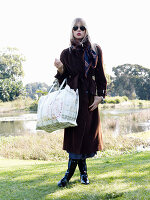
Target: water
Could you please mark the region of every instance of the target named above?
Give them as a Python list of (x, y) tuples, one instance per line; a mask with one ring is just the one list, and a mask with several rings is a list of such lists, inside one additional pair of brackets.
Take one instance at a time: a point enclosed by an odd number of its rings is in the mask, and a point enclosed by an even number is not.
[[(115, 121), (114, 131), (114, 135), (116, 135), (121, 134), (119, 133), (126, 134), (133, 133), (146, 131), (150, 130), (150, 113), (150, 108), (140, 108), (138, 109), (106, 109), (101, 111), (101, 115), (102, 123), (106, 120), (110, 120)], [(141, 123), (138, 119), (138, 121), (134, 121), (133, 119), (133, 115), (131, 114), (135, 114), (142, 120)], [(144, 116), (142, 119), (143, 114), (149, 116), (149, 118), (145, 121), (143, 121)]]
[[(14, 113), (8, 113), (0, 114), (0, 136), (6, 136), (13, 135), (11, 136), (23, 135), (28, 133), (33, 134), (37, 134), (36, 127), (37, 113), (21, 112), (16, 112)], [(116, 135), (120, 134), (120, 129), (123, 134), (127, 134), (128, 133), (145, 131), (150, 130), (150, 118), (148, 121), (142, 122), (132, 122), (127, 120), (124, 124), (126, 124), (122, 126), (120, 120), (122, 116), (127, 116), (132, 113), (139, 113), (140, 116), (141, 111), (143, 111), (150, 112), (150, 109), (104, 109), (106, 110), (101, 110), (101, 120), (102, 124), (105, 120), (114, 120), (115, 118), (116, 124), (116, 125), (113, 131), (114, 131), (115, 136)]]
[(36, 130), (36, 126), (37, 114), (35, 113), (22, 113), (18, 112), (20, 113), (16, 113), (2, 114), (0, 116), (0, 136), (6, 136), (13, 135), (11, 136), (23, 135), (27, 133), (29, 133), (33, 134), (37, 132)]

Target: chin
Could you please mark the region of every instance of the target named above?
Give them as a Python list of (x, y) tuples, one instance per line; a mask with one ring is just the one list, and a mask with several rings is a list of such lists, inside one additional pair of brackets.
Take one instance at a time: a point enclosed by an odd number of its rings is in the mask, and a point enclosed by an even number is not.
[(83, 36), (77, 36), (76, 39), (83, 39)]

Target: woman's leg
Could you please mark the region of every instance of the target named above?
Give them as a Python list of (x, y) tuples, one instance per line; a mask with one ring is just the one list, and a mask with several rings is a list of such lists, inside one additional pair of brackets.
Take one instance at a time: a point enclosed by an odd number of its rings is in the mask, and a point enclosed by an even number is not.
[(73, 159), (69, 159), (68, 164), (68, 168), (66, 172), (64, 177), (58, 182), (58, 186), (61, 187), (65, 187), (73, 175), (75, 171), (77, 164), (77, 160)]
[(78, 165), (80, 172), (81, 183), (84, 184), (89, 184), (88, 175), (87, 174), (87, 170), (86, 159), (81, 159), (79, 160), (78, 161)]

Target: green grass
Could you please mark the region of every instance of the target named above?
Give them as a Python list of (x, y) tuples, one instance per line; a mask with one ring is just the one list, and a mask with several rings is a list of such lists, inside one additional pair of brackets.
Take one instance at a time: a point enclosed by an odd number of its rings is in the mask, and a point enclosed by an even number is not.
[(67, 168), (67, 162), (51, 161), (15, 160), (0, 159), (0, 200), (42, 200), (51, 199), (58, 200), (62, 199), (75, 200), (83, 199), (92, 200), (106, 200), (110, 199), (129, 200), (146, 200), (150, 199), (150, 152), (142, 152), (140, 153), (134, 153), (125, 155), (121, 155), (89, 159), (87, 160), (88, 172), (90, 183), (89, 185), (81, 185), (79, 177), (79, 170), (77, 169), (69, 184), (66, 188), (58, 188), (57, 183), (64, 175)]

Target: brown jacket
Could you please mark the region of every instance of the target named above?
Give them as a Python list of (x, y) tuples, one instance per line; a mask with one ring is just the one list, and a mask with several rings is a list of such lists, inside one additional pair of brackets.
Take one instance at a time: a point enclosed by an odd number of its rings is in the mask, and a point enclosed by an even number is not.
[(98, 60), (97, 65), (95, 69), (90, 68), (87, 78), (85, 76), (83, 53), (84, 53), (82, 48), (78, 50), (71, 50), (68, 48), (62, 51), (60, 59), (64, 66), (64, 73), (61, 75), (58, 71), (55, 77), (59, 80), (60, 84), (63, 79), (67, 77), (67, 82), (70, 87), (74, 89), (78, 88), (79, 92), (79, 110), (78, 114), (77, 121), (78, 126), (66, 128), (64, 131), (64, 136), (63, 149), (69, 152), (79, 154), (87, 154), (95, 152), (99, 150), (102, 150), (103, 146), (102, 135), (100, 123), (100, 118), (98, 108), (93, 111), (89, 111), (89, 107), (93, 101), (95, 95), (101, 96), (105, 97), (106, 93), (106, 88), (107, 82), (104, 74), (103, 65), (102, 53), (101, 48), (97, 45)]

